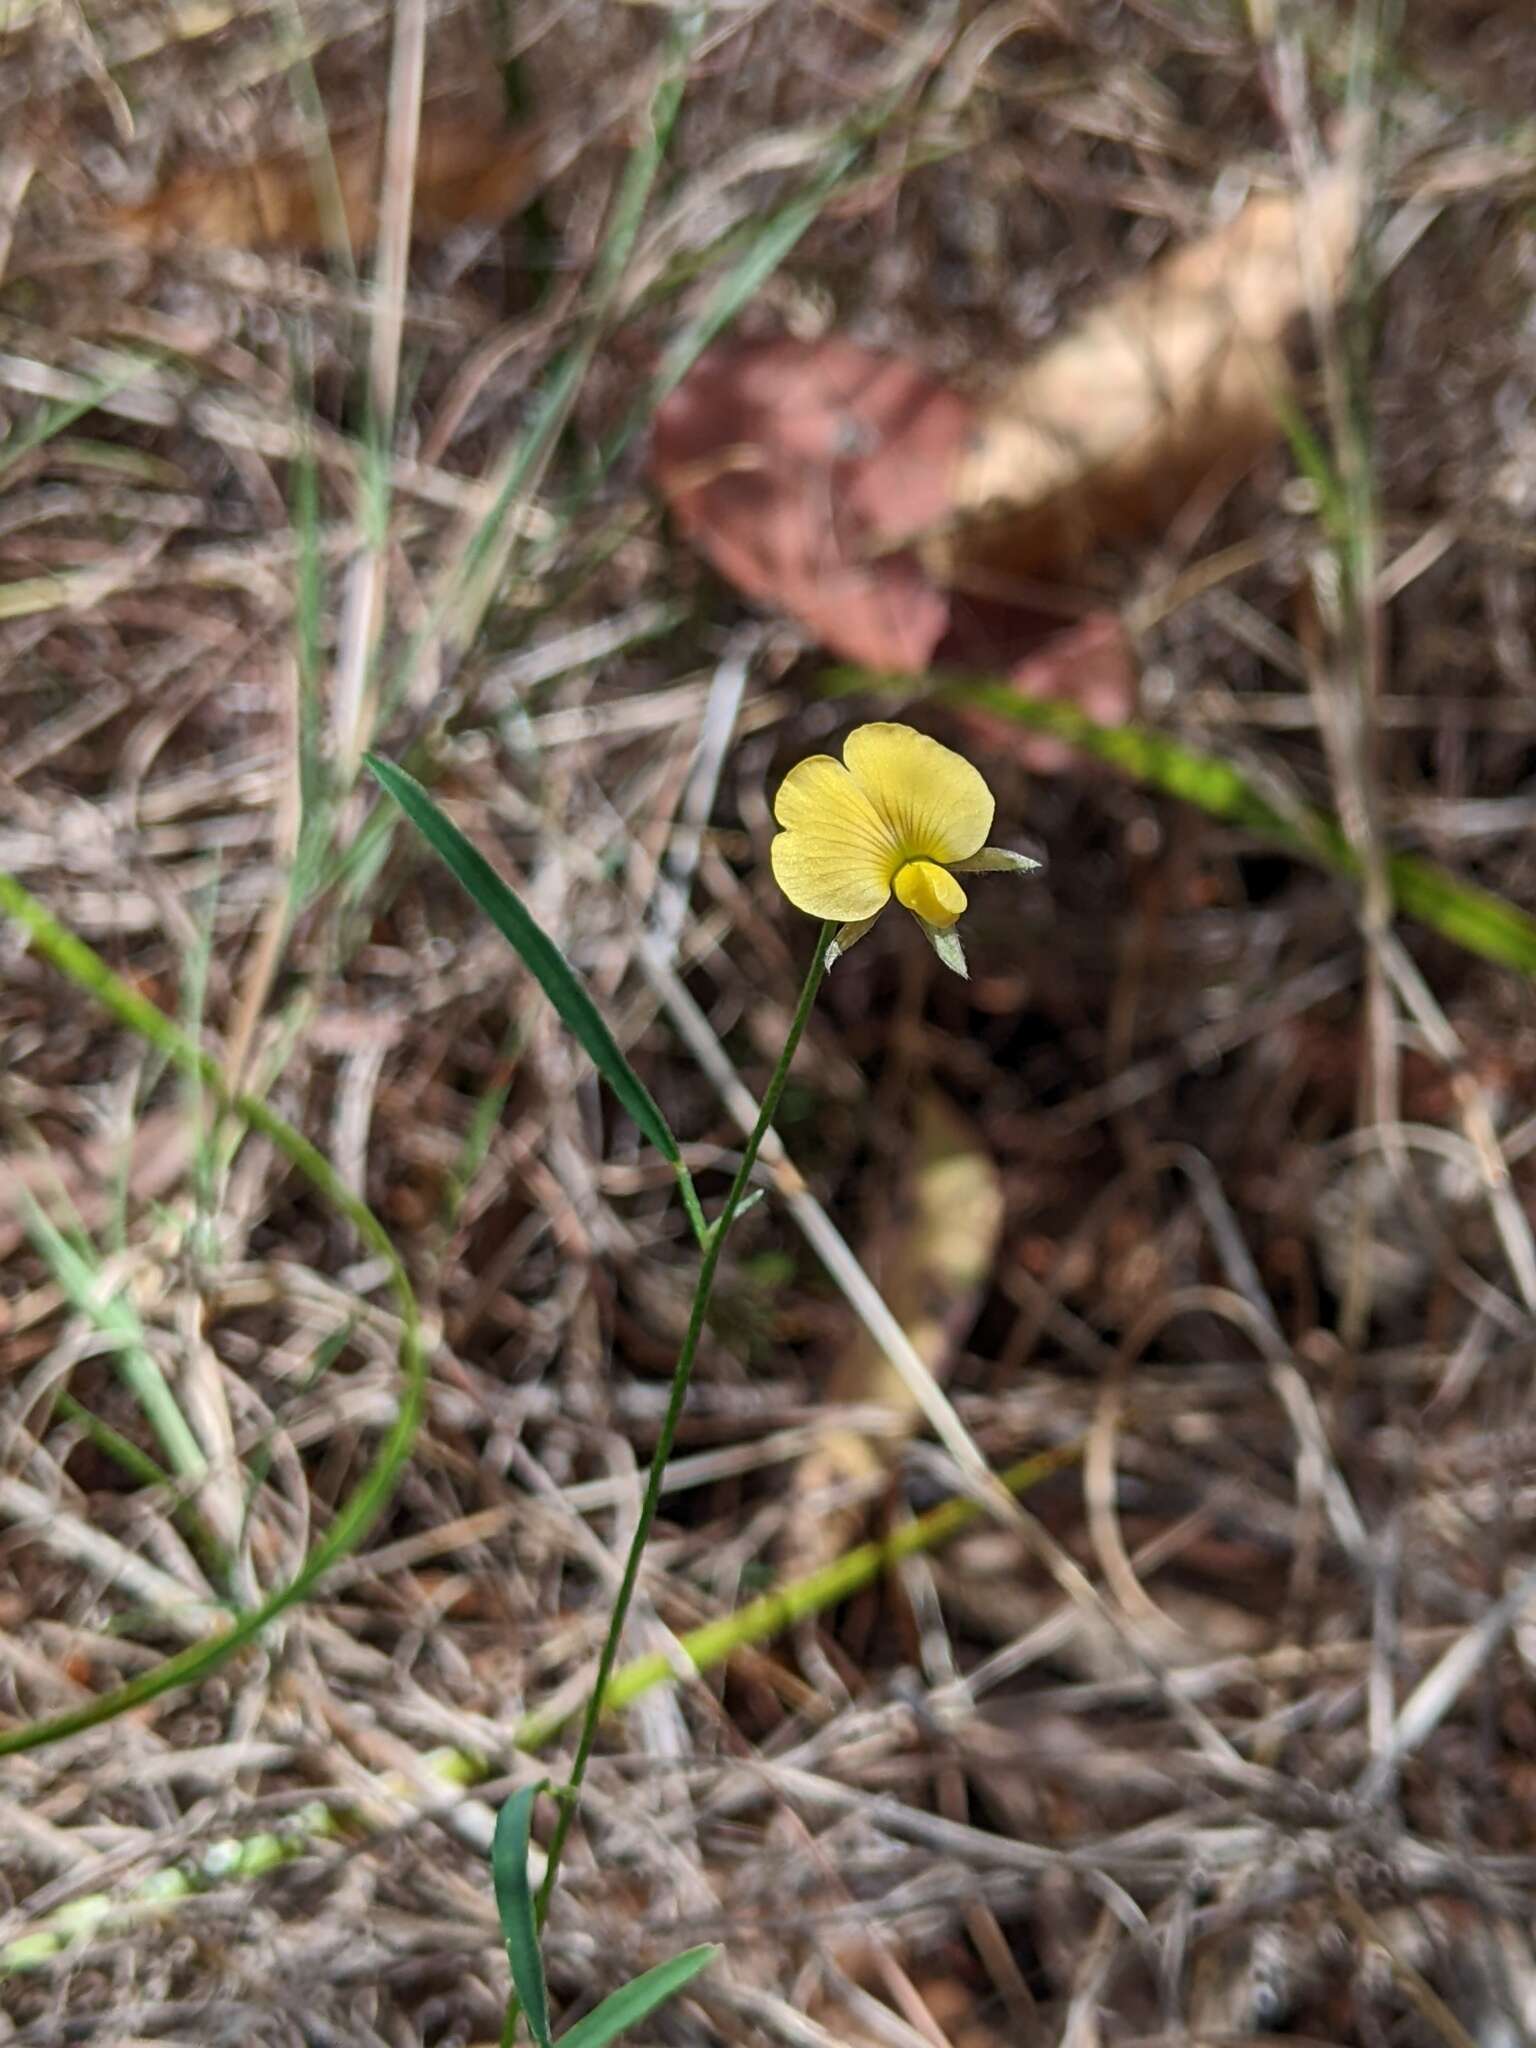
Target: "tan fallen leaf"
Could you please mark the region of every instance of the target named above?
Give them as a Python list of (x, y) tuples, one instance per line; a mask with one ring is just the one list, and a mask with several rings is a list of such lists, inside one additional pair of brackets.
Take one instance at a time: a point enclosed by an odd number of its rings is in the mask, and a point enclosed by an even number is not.
[(1039, 577), (1063, 569), (1101, 540), (1129, 538), (1171, 511), (1200, 479), (1229, 466), (1234, 474), (1280, 431), (1276, 397), (1291, 380), (1282, 344), (1288, 330), (1316, 296), (1337, 294), (1359, 224), (1360, 188), (1354, 173), (1338, 167), (1301, 195), (1265, 195), (1252, 199), (1231, 223), (1166, 257), (1140, 279), (1093, 308), (980, 406), (974, 434), (953, 475), (950, 513), (921, 541), (922, 560), (942, 583), (1002, 595), (1007, 578)]
[[(1005, 1209), (1000, 1173), (972, 1124), (944, 1097), (931, 1089), (918, 1100), (898, 1212), (869, 1258), (882, 1293), (931, 1374), (942, 1380), (957, 1344), (973, 1321), (994, 1261)], [(874, 1439), (850, 1428), (832, 1427), (796, 1471), (796, 1491), (809, 1510), (791, 1540), (797, 1569), (813, 1569), (858, 1539), (858, 1510), (828, 1514), (816, 1502), (881, 1473), (921, 1418), (907, 1388), (871, 1340), (862, 1334), (849, 1342), (824, 1389), (830, 1405), (879, 1405), (895, 1423)]]
[[(150, 248), (167, 248), (183, 237), (206, 246), (307, 252), (328, 243), (329, 167), (300, 150), (289, 150), (246, 165), (186, 168), (174, 174), (148, 202), (107, 212), (103, 225)], [(465, 222), (498, 222), (519, 209), (533, 193), (539, 174), (542, 132), (533, 126), (512, 131), (487, 107), (448, 102), (422, 110), (413, 219), (416, 232), (444, 232)], [(329, 137), (337, 193), (353, 251), (365, 250), (377, 236), (385, 125), (380, 121)]]

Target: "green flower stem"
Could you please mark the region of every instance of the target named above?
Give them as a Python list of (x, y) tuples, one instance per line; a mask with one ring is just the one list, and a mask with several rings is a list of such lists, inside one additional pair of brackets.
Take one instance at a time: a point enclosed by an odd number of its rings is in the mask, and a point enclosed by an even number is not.
[(537, 1906), (540, 1927), (544, 1922), (609, 1690), (644, 1551), (659, 1504), (666, 1466), (672, 1450), (725, 1241), (748, 1187), (762, 1141), (769, 1130), (824, 974), (836, 926), (830, 921), (822, 925), (785, 1045), (778, 1059), (720, 1215), (709, 1230), (684, 1340), (680, 1351), (641, 1506), (568, 1777), (560, 1795), (560, 1809)]

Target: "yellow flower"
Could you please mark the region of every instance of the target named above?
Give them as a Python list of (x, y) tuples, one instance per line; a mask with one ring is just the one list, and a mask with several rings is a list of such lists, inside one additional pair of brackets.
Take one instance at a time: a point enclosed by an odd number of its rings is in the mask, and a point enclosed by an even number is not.
[(955, 752), (904, 724), (880, 723), (859, 727), (845, 739), (842, 764), (825, 754), (802, 760), (783, 780), (773, 809), (781, 829), (771, 844), (775, 880), (792, 905), (818, 918), (845, 921), (828, 954), (829, 964), (868, 930), (893, 895), (915, 915), (943, 963), (964, 976), (964, 957), (953, 928), (968, 904), (955, 873), (1028, 872), (1040, 864), (1022, 855), (983, 844), (993, 821), (994, 801), (979, 771)]

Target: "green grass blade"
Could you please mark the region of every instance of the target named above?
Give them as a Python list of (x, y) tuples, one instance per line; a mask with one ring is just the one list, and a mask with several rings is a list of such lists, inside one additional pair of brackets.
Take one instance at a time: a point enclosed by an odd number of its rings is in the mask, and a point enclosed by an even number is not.
[(601, 451), (598, 464), (600, 473), (614, 463), (637, 435), (648, 428), (657, 408), (682, 380), (699, 356), (770, 278), (817, 219), (859, 163), (865, 151), (867, 137), (863, 133), (838, 142), (808, 188), (755, 228), (741, 259), (719, 280), (700, 312), (669, 343), (651, 381)]
[(25, 1227), (58, 1285), (76, 1312), (108, 1339), (122, 1378), (137, 1402), (173, 1472), (180, 1480), (200, 1480), (207, 1472), (206, 1457), (149, 1348), (143, 1325), (126, 1294), (104, 1286), (100, 1269), (54, 1225), (23, 1185), (17, 1190)]
[(516, 545), (508, 524), (514, 505), (537, 489), (605, 332), (683, 101), (691, 55), (710, 15), (704, 5), (685, 5), (672, 13), (656, 83), (647, 109), (635, 123), (636, 139), (629, 150), (593, 265), (580, 331), (553, 363), (530, 402), (528, 424), (500, 470), (494, 499), (462, 553), (450, 580), (431, 605), (427, 619), (411, 634), (379, 701), (381, 724), (403, 697), (428, 645), (442, 637), (460, 652), (473, 641)]
[(560, 2036), (560, 2048), (605, 2048), (621, 2033), (645, 2020), (657, 2007), (676, 1994), (713, 1961), (720, 1951), (717, 1944), (705, 1944), (684, 1952), (642, 1974), (609, 1996), (593, 2011)]
[(654, 1100), (621, 1051), (582, 982), (509, 885), (501, 879), (415, 779), (391, 763), (371, 754), (364, 757), (372, 773), (519, 955), (638, 1128), (676, 1169), (682, 1164), (679, 1147)]
[(425, 1402), (426, 1356), (415, 1293), (387, 1231), (314, 1146), (256, 1096), (231, 1093), (218, 1062), (187, 1037), (167, 1015), (121, 980), (91, 947), (61, 925), (14, 877), (0, 870), (0, 911), (20, 923), (38, 952), (118, 1021), (187, 1073), (195, 1072), (218, 1106), (267, 1138), (328, 1204), (348, 1220), (365, 1246), (385, 1262), (401, 1328), (398, 1356), (403, 1383), (399, 1407), (369, 1466), (290, 1581), (212, 1638), (195, 1644), (82, 1706), (49, 1719), (0, 1730), (0, 1757), (35, 1748), (96, 1727), (177, 1687), (200, 1682), (310, 1592), (327, 1570), (356, 1549), (389, 1499), (412, 1448)]
[(498, 1053), (494, 1080), (481, 1092), (475, 1102), (465, 1135), (453, 1165), (449, 1171), (438, 1219), (439, 1228), (445, 1233), (452, 1232), (475, 1178), (487, 1158), (495, 1132), (511, 1094), (526, 1035), (523, 1020), (514, 1017), (504, 1035)]
[[(295, 545), (294, 625), (299, 822), (288, 886), (288, 918), (294, 920), (320, 890), (330, 849), (337, 793), (325, 741), (323, 704), (327, 575), (322, 528), (319, 469), (311, 435), (303, 431), (291, 469), (289, 517)], [(290, 347), (290, 368), (298, 419), (307, 422), (313, 409), (310, 342), (307, 332)]]
[(98, 1451), (117, 1464), (140, 1486), (170, 1493), (176, 1484), (171, 1475), (138, 1446), (96, 1415), (67, 1391), (59, 1390), (51, 1395), (53, 1409), (60, 1415), (73, 1421)]
[(492, 1843), (492, 1873), (496, 1903), (516, 1996), (538, 2048), (551, 2048), (550, 2024), (535, 1902), (528, 1872), (530, 1834), (534, 1805), (550, 1781), (546, 1779), (521, 1789), (504, 1802), (498, 1814)]
[[(1010, 683), (942, 677), (931, 694), (944, 703), (985, 710), (1008, 721), (1068, 742), (1152, 788), (1174, 796), (1343, 877), (1359, 879), (1359, 862), (1338, 819), (1305, 805), (1284, 812), (1262, 795), (1233, 765), (1137, 725), (1110, 727), (1097, 724), (1072, 705), (1022, 696)], [(1536, 978), (1536, 920), (1501, 897), (1414, 855), (1391, 855), (1387, 869), (1396, 906), (1470, 952), (1493, 963)], [(834, 693), (861, 691), (913, 695), (913, 679), (842, 668), (825, 679)]]
[(60, 435), (78, 419), (95, 409), (104, 400), (130, 388), (162, 367), (160, 359), (128, 357), (117, 375), (78, 380), (80, 387), (77, 396), (46, 403), (29, 423), (0, 442), (0, 481), (26, 455)]
[[(645, 1653), (615, 1671), (604, 1693), (604, 1713), (617, 1713), (658, 1687), (677, 1684), (680, 1669), (703, 1673), (721, 1668), (734, 1655), (786, 1633), (804, 1621), (828, 1612), (881, 1578), (904, 1559), (941, 1548), (988, 1511), (977, 1494), (965, 1494), (943, 1503), (882, 1538), (859, 1545), (809, 1574), (768, 1591), (727, 1614), (678, 1636), (681, 1659), (671, 1650)], [(1021, 1497), (1081, 1460), (1084, 1445), (1079, 1441), (1023, 1459), (999, 1475), (1002, 1484)], [(540, 1751), (582, 1711), (582, 1702), (533, 1707), (516, 1726), (511, 1741), (520, 1750)]]

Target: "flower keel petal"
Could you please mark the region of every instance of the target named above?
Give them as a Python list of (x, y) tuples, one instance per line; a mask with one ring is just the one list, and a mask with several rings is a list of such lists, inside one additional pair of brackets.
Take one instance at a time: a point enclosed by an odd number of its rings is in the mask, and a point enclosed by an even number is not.
[(938, 930), (946, 930), (955, 924), (967, 906), (966, 893), (947, 871), (932, 861), (917, 860), (909, 862), (899, 870), (895, 880), (895, 891), (899, 901), (923, 922)]

